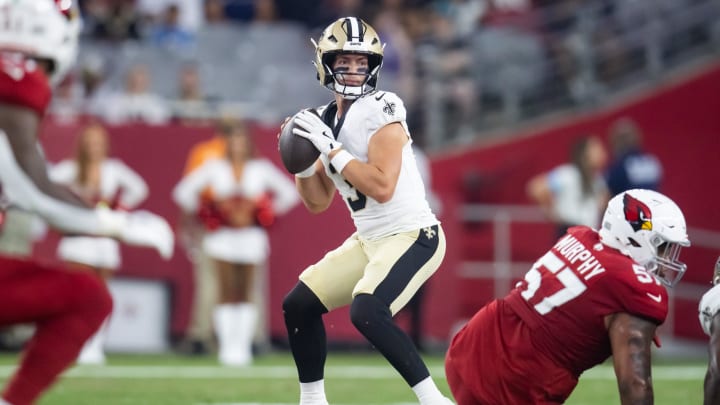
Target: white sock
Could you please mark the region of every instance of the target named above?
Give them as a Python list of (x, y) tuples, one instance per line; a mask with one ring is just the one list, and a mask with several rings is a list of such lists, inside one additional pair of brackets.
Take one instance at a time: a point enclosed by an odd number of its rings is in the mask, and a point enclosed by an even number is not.
[(220, 304), (215, 307), (213, 314), (215, 327), (218, 340), (218, 357), (221, 364), (229, 366), (247, 366), (251, 361), (251, 351), (244, 347), (242, 342), (245, 325), (242, 324), (243, 316), (242, 304)]
[(328, 405), (325, 393), (324, 386), (324, 380), (322, 379), (317, 381), (306, 383), (300, 383), (300, 405)]
[(257, 323), (257, 310), (254, 304), (250, 303), (242, 303), (237, 305), (236, 311), (238, 331), (237, 332), (237, 350), (241, 353), (243, 358), (247, 359), (249, 365), (252, 361), (252, 345)]
[[(104, 345), (106, 332), (109, 321), (110, 318), (106, 319), (93, 336), (90, 337), (85, 343), (78, 356), (77, 361), (78, 364), (85, 364), (100, 365), (105, 363)], [(0, 405), (4, 405), (1, 402)]]
[(418, 399), (421, 405), (430, 405), (448, 403), (444, 396), (437, 387), (430, 376), (413, 386), (412, 388)]

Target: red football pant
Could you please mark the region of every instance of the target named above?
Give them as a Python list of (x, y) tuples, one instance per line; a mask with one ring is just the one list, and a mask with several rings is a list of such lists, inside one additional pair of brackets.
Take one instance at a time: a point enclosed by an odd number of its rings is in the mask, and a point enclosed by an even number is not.
[(535, 349), (532, 343), (532, 330), (527, 326), (504, 300), (494, 300), (478, 311), (464, 327), (454, 336), (447, 352), (445, 365), (448, 384), (459, 405), (492, 404), (514, 404), (557, 405), (563, 403), (577, 383), (577, 378), (569, 371)]
[(445, 366), (446, 376), (448, 384), (451, 389), (452, 394), (455, 400), (458, 405), (484, 405), (476, 399), (471, 391), (469, 390), (454, 366), (453, 367), (452, 361), (448, 359)]
[(23, 323), (36, 323), (36, 332), (25, 348), (18, 369), (5, 388), (2, 398), (14, 405), (31, 404), (55, 381), (59, 374), (75, 361), (85, 341), (97, 331), (112, 310), (112, 299), (104, 282), (94, 274), (78, 271), (65, 271), (28, 261), (0, 257), (0, 327)]

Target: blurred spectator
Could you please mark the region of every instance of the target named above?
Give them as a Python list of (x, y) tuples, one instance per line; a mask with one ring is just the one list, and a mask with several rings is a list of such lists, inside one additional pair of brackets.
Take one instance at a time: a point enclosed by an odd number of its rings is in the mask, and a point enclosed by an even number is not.
[(531, 199), (538, 203), (548, 219), (556, 225), (557, 229), (556, 236), (562, 236), (568, 228), (577, 225), (584, 225), (597, 229), (600, 222), (600, 215), (608, 200), (608, 192), (602, 173), (607, 160), (607, 156), (604, 146), (598, 137), (594, 136), (583, 137), (576, 141), (571, 150), (570, 163), (561, 165), (546, 173), (539, 174), (531, 179), (527, 185), (527, 192)]
[(376, 16), (371, 24), (376, 30), (378, 34), (385, 42), (382, 80), (385, 88), (398, 94), (404, 101), (406, 105), (415, 105), (416, 76), (414, 46), (405, 30), (401, 20), (401, 11), (397, 5), (392, 5), (399, 0), (384, 0), (382, 8)]
[[(179, 223), (179, 241), (183, 246), (193, 267), (194, 281), (193, 307), (191, 313), (189, 325), (184, 338), (179, 347), (180, 351), (189, 354), (206, 354), (213, 345), (212, 312), (218, 301), (217, 276), (213, 261), (205, 252), (202, 247), (202, 243), (205, 233), (205, 226), (200, 221), (200, 217), (194, 212), (181, 212)], [(226, 155), (226, 135), (233, 130), (233, 124), (228, 120), (219, 120), (212, 138), (197, 143), (188, 152), (183, 178), (209, 160), (220, 159)], [(212, 197), (212, 190), (208, 187), (201, 191), (200, 200), (209, 201)]]
[(271, 22), (276, 20), (277, 16), (277, 11), (275, 5), (275, 0), (255, 0), (255, 9), (253, 21), (258, 22)]
[[(455, 36), (461, 38), (466, 38), (478, 29), (480, 18), (487, 13), (488, 9), (494, 7), (491, 1), (481, 0), (438, 0), (433, 2), (433, 6), (437, 13), (445, 16), (451, 21)], [(520, 0), (518, 4), (523, 3)]]
[[(204, 23), (203, 12), (203, 0), (134, 0), (135, 7), (142, 16), (151, 23), (157, 23), (161, 21), (168, 10), (169, 6), (175, 6), (178, 12), (177, 19), (177, 24), (180, 29), (193, 34), (203, 27)], [(122, 2), (128, 0), (118, 0)]]
[(224, 0), (206, 0), (204, 3), (204, 12), (205, 22), (207, 25), (211, 25), (223, 23), (227, 23), (227, 16), (225, 12)]
[(198, 64), (189, 63), (182, 66), (178, 73), (177, 93), (176, 98), (173, 102), (173, 118), (185, 125), (205, 125), (210, 124), (214, 113), (210, 98), (206, 96), (202, 87), (200, 73)]
[(85, 100), (82, 85), (75, 74), (69, 73), (56, 88), (55, 93), (52, 98), (49, 111), (58, 123), (69, 124), (76, 122), (82, 116), (85, 111)]
[(520, 116), (522, 102), (534, 96), (539, 92), (546, 73), (545, 49), (538, 34), (531, 30), (519, 28), (517, 26), (492, 24), (484, 26), (471, 35), (469, 42), (472, 58), (472, 70), (474, 79), (482, 101), (491, 100), (499, 100), (504, 122), (515, 122)]
[(108, 91), (105, 85), (108, 74), (105, 60), (101, 55), (94, 53), (89, 53), (84, 56), (79, 67), (79, 83), (82, 87), (84, 100), (85, 100), (84, 112), (93, 115), (98, 115), (98, 109), (101, 104), (103, 99), (108, 96)]
[(352, 15), (365, 16), (362, 0), (307, 0), (303, 1), (291, 0), (274, 0), (278, 18), (282, 20), (299, 22), (312, 30), (322, 30), (329, 24), (338, 18)]
[[(422, 87), (427, 93), (423, 94), (422, 98), (434, 100), (439, 97), (438, 103), (444, 113), (446, 126), (443, 130), (448, 134), (448, 138), (473, 135), (474, 119), (478, 112), (478, 106), (479, 96), (473, 73), (472, 56), (468, 48), (467, 38), (459, 36), (451, 20), (447, 15), (440, 13), (432, 13), (426, 16), (427, 20), (425, 25), (429, 26), (431, 31), (421, 33), (422, 46), (418, 52), (419, 60), (419, 65), (425, 69), (420, 80), (426, 85)], [(432, 91), (431, 83), (439, 83), (439, 89)], [(423, 25), (421, 21), (418, 25)]]
[[(258, 320), (258, 309), (252, 302), (252, 293), (256, 269), (267, 261), (270, 247), (266, 228), (271, 224), (276, 214), (284, 214), (300, 201), (294, 185), (283, 172), (266, 159), (255, 156), (252, 141), (244, 125), (236, 124), (226, 130), (226, 154), (223, 158), (210, 159), (184, 177), (173, 190), (173, 199), (185, 213), (194, 213), (200, 217), (207, 230), (203, 236), (202, 247), (205, 253), (213, 259), (218, 277), (219, 301), (213, 312), (213, 320), (218, 340), (220, 364), (232, 366), (243, 366), (252, 363), (252, 342)], [(203, 191), (209, 187), (212, 191), (211, 198), (202, 200)]]
[(226, 17), (234, 21), (249, 23), (250, 22), (270, 22), (276, 20), (276, 9), (274, 0), (253, 0), (249, 1), (225, 1), (223, 8), (223, 12)]
[(126, 75), (125, 88), (123, 92), (109, 94), (100, 101), (101, 105), (97, 106), (98, 114), (109, 123), (114, 124), (133, 122), (143, 122), (156, 125), (166, 123), (170, 117), (170, 112), (165, 100), (161, 97), (151, 92), (149, 87), (150, 79), (148, 68), (142, 64), (136, 64), (129, 69)]
[(178, 77), (178, 99), (185, 101), (201, 101), (205, 99), (201, 86), (200, 76), (197, 65), (191, 64), (185, 64), (180, 70)]
[(180, 10), (178, 5), (174, 4), (170, 4), (166, 8), (163, 13), (160, 20), (151, 28), (149, 38), (152, 44), (170, 50), (180, 52), (190, 51), (195, 44), (195, 38), (192, 32), (182, 27), (179, 23)]
[(612, 124), (609, 138), (613, 159), (606, 174), (607, 183), (611, 196), (615, 195), (627, 190), (639, 188), (659, 191), (663, 173), (661, 162), (653, 155), (642, 150), (642, 134), (636, 123), (631, 118), (620, 118)]
[[(62, 161), (50, 168), (49, 175), (52, 180), (65, 185), (91, 205), (105, 205), (113, 209), (134, 209), (147, 197), (148, 188), (144, 180), (121, 160), (109, 157), (109, 135), (103, 126), (93, 124), (83, 129), (78, 139), (75, 157)], [(82, 269), (94, 270), (102, 278), (106, 280), (120, 268), (121, 260), (119, 242), (112, 238), (83, 236), (64, 236), (58, 246), (58, 256), (63, 260)], [(105, 360), (103, 349), (106, 321), (96, 334), (87, 341), (78, 358), (78, 363), (89, 364), (103, 364)]]
[(135, 5), (130, 1), (114, 0), (87, 0), (83, 2), (84, 31), (88, 35), (97, 39), (114, 41), (135, 40), (140, 39), (142, 35), (142, 31), (140, 18), (136, 11)]
[(539, 0), (538, 4), (543, 14), (543, 27), (549, 54), (549, 60), (553, 77), (550, 79), (557, 79), (556, 87), (559, 93), (563, 93), (571, 102), (579, 102), (585, 99), (590, 90), (583, 74), (582, 57), (588, 54), (589, 48), (589, 39), (578, 32), (578, 17), (582, 6), (581, 2), (570, 0)]

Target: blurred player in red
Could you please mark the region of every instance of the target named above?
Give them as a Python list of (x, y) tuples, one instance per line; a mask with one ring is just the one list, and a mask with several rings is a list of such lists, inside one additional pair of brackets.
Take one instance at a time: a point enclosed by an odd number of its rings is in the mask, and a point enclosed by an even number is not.
[[(57, 83), (75, 59), (80, 22), (70, 1), (40, 0), (17, 0), (2, 3), (3, 22), (0, 26), (0, 184), (6, 200), (20, 208), (36, 213), (52, 226), (65, 233), (113, 237), (130, 244), (153, 247), (164, 257), (172, 256), (174, 241), (172, 231), (165, 220), (148, 212), (119, 212), (105, 208), (89, 209), (79, 197), (49, 180), (44, 159), (39, 150), (37, 136), (41, 121), (51, 97), (51, 83)], [(29, 261), (0, 256), (0, 327), (21, 323), (36, 323), (36, 332), (24, 350), (18, 368), (3, 390), (0, 405), (31, 405), (76, 358), (85, 341), (95, 332), (111, 311), (112, 300), (102, 280), (89, 272), (67, 270)]]
[(483, 307), (453, 339), (446, 357), (446, 372), (449, 385), (459, 405), (490, 404), (561, 404), (569, 397), (582, 373), (612, 356), (622, 403), (652, 403), (651, 346), (658, 326), (664, 322), (668, 309), (668, 297), (665, 286), (675, 286), (687, 268), (678, 259), (681, 246), (689, 246), (684, 217), (677, 205), (667, 197), (655, 191), (636, 189), (619, 194), (611, 200), (605, 212), (600, 232), (584, 226), (572, 227), (530, 270), (510, 294)]

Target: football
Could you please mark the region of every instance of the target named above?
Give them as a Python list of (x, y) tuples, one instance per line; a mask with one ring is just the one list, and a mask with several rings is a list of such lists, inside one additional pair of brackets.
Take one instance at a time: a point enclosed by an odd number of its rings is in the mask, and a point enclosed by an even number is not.
[[(286, 122), (280, 133), (278, 141), (278, 147), (282, 161), (286, 169), (292, 174), (298, 173), (306, 169), (318, 159), (320, 153), (310, 141), (300, 136), (294, 134), (292, 130), (296, 127), (295, 120), (296, 114)], [(317, 114), (315, 110), (311, 111)]]

